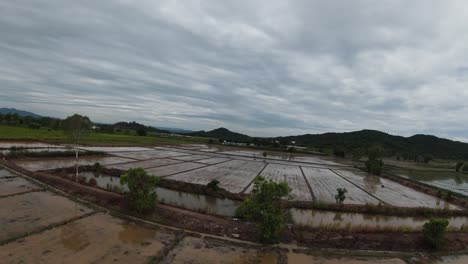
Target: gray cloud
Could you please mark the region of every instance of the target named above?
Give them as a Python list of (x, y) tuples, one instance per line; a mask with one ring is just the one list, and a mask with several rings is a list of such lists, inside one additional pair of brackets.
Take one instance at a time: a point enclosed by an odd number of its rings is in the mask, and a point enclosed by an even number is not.
[(61, 117), (77, 112), (89, 115), (94, 121), (107, 122), (134, 120), (151, 125), (170, 126), (193, 129), (211, 129), (221, 126), (253, 135), (264, 136), (356, 130), (366, 128), (404, 135), (428, 133), (467, 141), (468, 117), (467, 113), (468, 87), (467, 61), (468, 57), (468, 5), (463, 1), (369, 1), (130, 1), (69, 1), (63, 0), (35, 1), (20, 0), (0, 2), (0, 105), (34, 111), (44, 114)]

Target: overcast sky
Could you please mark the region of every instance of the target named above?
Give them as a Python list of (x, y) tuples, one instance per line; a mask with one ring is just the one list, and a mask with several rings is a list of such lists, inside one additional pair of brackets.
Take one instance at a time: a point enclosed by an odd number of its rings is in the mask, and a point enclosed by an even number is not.
[(375, 129), (406, 136), (422, 133), (468, 141), (468, 5), (466, 1), (382, 1), (314, 1), (310, 0), (222, 1), (186, 1), (46, 0), (0, 1), (0, 107), (12, 107), (58, 117), (65, 117), (76, 112), (88, 115), (94, 122), (137, 121), (148, 125), (177, 127), (195, 130), (207, 130), (223, 126), (233, 130), (255, 136), (268, 136)]

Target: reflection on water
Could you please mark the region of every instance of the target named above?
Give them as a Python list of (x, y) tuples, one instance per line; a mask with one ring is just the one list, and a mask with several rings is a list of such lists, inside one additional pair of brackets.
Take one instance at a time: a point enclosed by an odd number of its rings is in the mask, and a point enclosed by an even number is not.
[(84, 230), (80, 226), (77, 222), (71, 222), (61, 227), (60, 237), (62, 245), (66, 248), (76, 252), (82, 250), (87, 247), (90, 243), (89, 239)]
[[(157, 187), (156, 192), (158, 197), (158, 201), (162, 203), (195, 211), (199, 211), (224, 216), (233, 216), (237, 207), (240, 205), (240, 202), (228, 199), (222, 199), (209, 196), (183, 192)], [(91, 172), (82, 172), (79, 176), (85, 177), (87, 182), (92, 178), (96, 179), (97, 187), (109, 190), (128, 190), (126, 186), (120, 185), (120, 177), (114, 177), (102, 174), (98, 174)]]
[[(395, 216), (373, 215), (354, 213), (347, 213), (298, 209), (294, 208), (290, 210), (294, 224), (317, 228), (319, 227), (326, 228), (352, 228), (363, 229), (367, 228), (384, 229), (396, 229), (400, 228), (414, 230), (419, 230), (430, 219), (422, 217), (399, 217)], [(449, 220), (449, 228), (454, 229), (460, 229), (468, 226), (468, 217), (451, 217)]]
[(197, 211), (213, 214), (225, 216), (234, 216), (235, 211), (240, 204), (240, 202), (238, 201), (227, 199), (222, 199), (209, 196), (196, 194), (188, 193), (161, 188), (157, 188), (156, 191), (158, 196), (158, 200), (162, 203)]
[(393, 169), (388, 171), (390, 173), (401, 177), (408, 178), (422, 182), (431, 185), (444, 189), (459, 193), (464, 195), (468, 195), (468, 174), (464, 174), (460, 172), (450, 171), (426, 171), (422, 170), (402, 169)]
[[(293, 223), (311, 227), (347, 228), (350, 229), (370, 228), (393, 229), (399, 228), (412, 229), (421, 229), (423, 224), (429, 220), (427, 218), (419, 217), (404, 217), (350, 213), (309, 210), (294, 208), (290, 210)], [(235, 215), (235, 211), (241, 202), (228, 199), (222, 199), (199, 194), (194, 194), (157, 187), (156, 192), (158, 197), (158, 201), (162, 203), (195, 211), (218, 215), (231, 217)], [(80, 174), (88, 179), (92, 177), (96, 179), (97, 186), (101, 188), (122, 188), (118, 177), (113, 177), (105, 175), (97, 174), (96, 175), (91, 172), (84, 172)], [(453, 217), (449, 219), (450, 223), (449, 228), (458, 229), (468, 227), (468, 217)], [(369, 185), (374, 186), (380, 185), (380, 180), (374, 180), (379, 177), (375, 177), (366, 181)], [(133, 233), (138, 234), (137, 230), (129, 233)]]
[(378, 188), (378, 187), (383, 185), (382, 184), (380, 178), (380, 177), (373, 175), (369, 174), (365, 174), (367, 175), (364, 177), (365, 190), (370, 193), (374, 195)]

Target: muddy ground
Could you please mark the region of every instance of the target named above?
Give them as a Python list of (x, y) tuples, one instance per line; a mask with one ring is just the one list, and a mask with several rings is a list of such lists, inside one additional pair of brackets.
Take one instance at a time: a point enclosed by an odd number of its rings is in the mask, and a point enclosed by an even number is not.
[[(169, 229), (155, 224), (129, 221), (127, 215), (122, 218), (110, 215), (98, 207), (86, 205), (53, 192), (49, 187), (27, 182), (36, 188), (25, 194), (22, 189), (6, 197), (0, 197), (0, 258), (2, 263), (281, 263), (315, 263), (405, 263), (406, 259), (386, 255), (375, 257), (334, 255), (295, 251), (286, 246), (263, 247), (256, 244), (247, 244), (239, 240), (224, 239), (222, 234), (237, 232), (246, 235), (253, 230), (253, 226), (228, 219), (205, 216), (188, 211), (161, 206), (157, 209), (161, 212), (160, 217), (186, 227), (200, 225), (211, 226), (206, 231), (214, 233), (218, 232), (219, 237), (206, 237), (202, 234), (188, 233), (182, 230)], [(0, 175), (7, 175), (12, 179), (21, 182), (26, 179), (14, 177), (0, 169)]]

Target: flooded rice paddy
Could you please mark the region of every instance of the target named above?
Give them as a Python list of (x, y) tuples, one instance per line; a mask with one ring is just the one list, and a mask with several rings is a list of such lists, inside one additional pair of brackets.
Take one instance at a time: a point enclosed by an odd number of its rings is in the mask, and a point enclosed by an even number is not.
[[(52, 158), (48, 158), (40, 159), (35, 158), (33, 159), (18, 160), (14, 162), (19, 166), (31, 171), (49, 170), (51, 169), (73, 167), (76, 163), (75, 158), (60, 158), (56, 159)], [(134, 160), (126, 158), (118, 157), (90, 157), (79, 157), (78, 162), (79, 165), (92, 165), (96, 163), (100, 163), (101, 165), (105, 165), (129, 162)]]
[[(195, 144), (187, 146), (131, 147), (85, 147), (81, 149), (107, 151), (111, 157), (83, 157), (79, 159), (79, 165), (91, 165), (97, 162), (110, 168), (125, 170), (130, 168), (141, 167), (151, 174), (173, 180), (190, 183), (205, 185), (214, 180), (219, 180), (219, 186), (233, 193), (250, 193), (254, 179), (260, 175), (277, 182), (286, 181), (292, 189), (293, 200), (304, 201), (314, 200), (325, 203), (335, 203), (335, 196), (338, 188), (346, 188), (348, 192), (345, 204), (376, 204), (383, 203), (396, 206), (415, 207), (447, 208), (456, 209), (457, 207), (446, 203), (441, 200), (389, 180), (362, 173), (346, 165), (340, 164), (328, 157), (275, 152), (270, 152), (266, 158), (262, 157), (262, 151), (258, 150), (243, 149)], [(60, 159), (45, 159), (17, 160), (17, 164), (29, 170), (35, 171), (74, 166), (75, 162), (73, 158), (62, 158)]]
[(406, 178), (419, 181), (439, 188), (458, 193), (463, 195), (468, 196), (468, 175), (461, 172), (449, 171), (427, 170), (398, 169), (392, 169), (387, 172), (395, 175)]
[[(347, 213), (305, 209), (300, 209), (292, 208), (290, 211), (292, 223), (313, 228), (344, 228), (352, 230), (361, 229), (418, 230), (430, 219), (422, 217), (403, 217), (376, 215), (372, 215), (356, 213)], [(223, 216), (234, 217), (236, 209), (240, 206), (241, 202), (234, 200), (217, 198), (205, 195), (184, 192), (157, 187), (156, 192), (158, 197), (158, 201), (165, 204), (182, 208), (194, 211)], [(119, 190), (124, 190), (120, 184), (120, 178), (88, 172), (84, 172), (79, 174), (89, 179), (93, 178), (97, 181), (97, 186), (104, 189)], [(450, 223), (449, 227), (456, 230), (468, 228), (468, 217), (453, 217), (449, 219)]]

